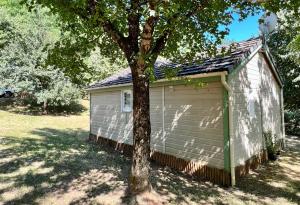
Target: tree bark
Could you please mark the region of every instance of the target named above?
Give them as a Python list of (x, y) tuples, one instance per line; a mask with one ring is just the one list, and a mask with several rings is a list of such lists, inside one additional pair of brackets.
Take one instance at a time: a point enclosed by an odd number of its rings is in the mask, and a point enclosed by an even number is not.
[(150, 164), (149, 160), (150, 156), (150, 136), (151, 132), (150, 117), (149, 92), (149, 79), (147, 75), (145, 75), (145, 64), (143, 60), (136, 60), (138, 61), (131, 66), (133, 82), (133, 154), (131, 172), (129, 179), (129, 187), (130, 193), (134, 195), (147, 191), (151, 191), (151, 186), (149, 178), (150, 176)]
[(48, 114), (48, 104), (46, 99), (43, 103), (43, 114), (46, 115)]

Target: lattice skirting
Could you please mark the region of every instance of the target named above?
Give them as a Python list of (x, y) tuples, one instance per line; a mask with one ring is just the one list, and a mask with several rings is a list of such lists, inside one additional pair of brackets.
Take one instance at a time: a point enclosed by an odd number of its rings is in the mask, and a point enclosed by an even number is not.
[(235, 167), (235, 170), (236, 178), (239, 178), (248, 174), (250, 170), (254, 170), (258, 168), (260, 164), (266, 163), (268, 160), (268, 155), (266, 150), (262, 150), (258, 155), (256, 155), (245, 161), (244, 165), (242, 165)]
[[(161, 165), (170, 167), (176, 170), (181, 171), (187, 174), (193, 176), (197, 180), (207, 180), (219, 185), (226, 186), (230, 186), (231, 182), (230, 173), (222, 169), (214, 168), (209, 166), (179, 158), (174, 156), (154, 151), (152, 151), (150, 156), (153, 161)], [(250, 169), (256, 169), (260, 164), (264, 163), (268, 160), (268, 156), (265, 150), (259, 154), (245, 161), (244, 165), (237, 166), (235, 169), (236, 177), (237, 179), (249, 173)], [(118, 151), (127, 156), (132, 157), (132, 145), (121, 143), (116, 142), (116, 141), (92, 134), (89, 135), (89, 140), (96, 143), (108, 146)]]
[[(207, 180), (217, 184), (225, 186), (229, 186), (231, 181), (230, 178), (230, 173), (229, 173), (222, 169), (219, 169), (191, 161), (189, 161), (170, 155), (154, 151), (152, 151), (150, 156), (153, 161), (161, 165), (170, 167), (176, 170), (181, 171), (187, 174), (193, 176), (197, 180)], [(99, 136), (94, 135), (90, 133), (89, 140), (91, 141), (111, 147), (127, 156), (132, 156), (132, 145), (121, 143)]]

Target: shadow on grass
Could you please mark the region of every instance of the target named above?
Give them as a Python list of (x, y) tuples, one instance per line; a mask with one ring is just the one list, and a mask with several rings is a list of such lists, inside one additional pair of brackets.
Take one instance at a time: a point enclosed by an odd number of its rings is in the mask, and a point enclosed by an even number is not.
[[(32, 138), (17, 138), (8, 136), (0, 138), (2, 144), (5, 148), (1, 150), (0, 159), (8, 159), (0, 164), (0, 169), (1, 179), (3, 183), (13, 182), (13, 186), (0, 189), (0, 193), (4, 193), (22, 187), (30, 187), (31, 190), (22, 195), (16, 195), (15, 197), (5, 201), (4, 204), (39, 204), (39, 200), (49, 196), (49, 193), (53, 193), (52, 198), (66, 194), (71, 195), (70, 204), (88, 204), (93, 202), (97, 196), (107, 194), (116, 193), (121, 203), (126, 203), (126, 198), (122, 202), (122, 197), (125, 193), (130, 166), (130, 159), (118, 153), (111, 149), (84, 141), (87, 137), (88, 133), (82, 130), (59, 130), (47, 128), (43, 128), (32, 131), (32, 134), (40, 136), (40, 139)], [(195, 182), (190, 183), (188, 179), (164, 169), (154, 165), (152, 181), (155, 189), (162, 195), (167, 195), (172, 192), (180, 194), (171, 200), (179, 203), (185, 200), (183, 196), (192, 194), (202, 186)], [(196, 196), (194, 200), (205, 199), (210, 195), (204, 194)]]
[[(88, 133), (82, 129), (70, 130), (59, 130), (47, 128), (31, 131), (40, 138), (18, 138), (7, 136), (0, 138), (2, 148), (0, 154), (0, 175), (1, 183), (12, 183), (12, 186), (0, 187), (0, 194), (13, 193), (21, 187), (28, 187), (27, 191), (16, 194), (3, 199), (3, 204), (41, 204), (45, 203), (52, 204), (84, 204), (103, 203), (98, 201), (99, 197), (113, 204), (127, 203), (125, 193), (130, 166), (130, 159), (110, 149), (86, 141)], [(264, 198), (268, 197), (274, 200), (280, 196), (294, 202), (299, 202), (299, 197), (295, 190), (299, 190), (299, 181), (293, 180), (293, 175), (298, 173), (281, 166), (276, 163), (270, 163), (252, 174), (240, 180), (235, 189), (227, 189), (219, 187), (210, 183), (196, 182), (180, 173), (152, 164), (152, 184), (157, 193), (162, 197), (167, 204), (171, 203), (175, 204), (206, 203), (225, 204), (224, 196), (231, 194), (238, 200), (260, 203)], [(292, 151), (285, 153), (284, 157), (291, 157), (294, 163), (299, 163), (299, 154)], [(279, 181), (289, 183), (287, 187), (278, 187), (269, 183), (273, 181)], [(241, 191), (242, 195), (235, 195), (234, 191)]]
[[(287, 143), (288, 147), (281, 156), (279, 160), (274, 162), (270, 162), (266, 165), (261, 167), (250, 174), (242, 178), (238, 181), (237, 188), (248, 194), (253, 195), (261, 199), (268, 197), (273, 199), (284, 198), (299, 205), (300, 199), (300, 138), (289, 136), (287, 139)], [(247, 201), (247, 196), (243, 198)]]
[[(126, 169), (122, 169), (121, 165), (129, 161), (123, 157), (117, 157), (109, 154), (98, 146), (86, 143), (85, 139), (88, 132), (81, 130), (68, 130), (64, 131), (46, 128), (33, 131), (33, 134), (41, 136), (43, 139), (19, 139), (7, 136), (0, 138), (2, 146), (8, 147), (1, 150), (0, 159), (7, 159), (11, 158), (12, 160), (0, 164), (0, 174), (2, 174), (1, 180), (3, 183), (13, 181), (15, 186), (0, 190), (1, 194), (14, 188), (23, 187), (33, 187), (32, 191), (29, 192), (20, 197), (6, 201), (4, 204), (37, 204), (36, 199), (43, 197), (46, 193), (58, 191), (63, 192), (69, 188), (69, 184), (74, 180), (81, 178), (81, 180), (94, 180), (92, 181), (77, 182), (80, 190), (80, 185), (87, 186), (95, 183), (94, 178), (85, 178), (81, 175), (88, 175), (91, 170), (101, 170), (101, 174), (109, 173), (114, 175), (120, 182), (123, 178), (122, 170), (127, 171)], [(109, 185), (112, 190), (118, 183)], [(98, 194), (93, 186), (91, 193)], [(104, 192), (110, 189), (100, 189)], [(28, 166), (28, 170), (24, 169)]]

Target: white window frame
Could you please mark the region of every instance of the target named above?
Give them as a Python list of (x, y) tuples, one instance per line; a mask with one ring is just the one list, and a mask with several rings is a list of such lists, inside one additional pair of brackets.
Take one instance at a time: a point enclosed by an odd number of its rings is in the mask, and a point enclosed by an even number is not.
[[(122, 90), (121, 93), (121, 108), (122, 112), (124, 112), (129, 113), (127, 112), (132, 112), (133, 104), (133, 99), (132, 90)], [(126, 109), (124, 102), (125, 104), (125, 94), (130, 94), (130, 105), (129, 109), (128, 106)]]

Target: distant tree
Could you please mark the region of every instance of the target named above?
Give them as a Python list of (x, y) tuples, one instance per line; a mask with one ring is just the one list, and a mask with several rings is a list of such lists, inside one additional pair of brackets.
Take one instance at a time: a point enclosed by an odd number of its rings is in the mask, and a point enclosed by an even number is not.
[(86, 46), (90, 43), (84, 40), (77, 42), (75, 38), (68, 32), (64, 32), (59, 41), (55, 43), (53, 48), (49, 52), (48, 57), (45, 64), (52, 66), (61, 70), (64, 74), (70, 78), (72, 82), (82, 87), (86, 87), (89, 84), (93, 82), (99, 81), (124, 68), (125, 64), (125, 60), (122, 58), (108, 58), (102, 55), (99, 47), (97, 46), (90, 50), (86, 50)]
[[(150, 78), (155, 62), (159, 55), (169, 59), (192, 59), (196, 53), (201, 53), (207, 56), (215, 55), (217, 46), (229, 31), (228, 26), (232, 21), (234, 12), (240, 15), (240, 20), (244, 19), (249, 15), (254, 14), (260, 9), (268, 9), (275, 12), (281, 9), (286, 9), (298, 11), (299, 1), (293, 0), (289, 1), (277, 0), (261, 0), (257, 1), (245, 0), (240, 1), (234, 0), (192, 0), (188, 1), (152, 0), (79, 0), (70, 1), (54, 0), (25, 0), (30, 9), (34, 9), (38, 4), (47, 7), (54, 13), (58, 15), (66, 31), (70, 32), (72, 39), (60, 45), (68, 47), (73, 44), (79, 45), (77, 52), (85, 53), (94, 48), (99, 47), (102, 55), (115, 59), (120, 56), (126, 59), (131, 70), (133, 83), (133, 155), (131, 173), (129, 180), (130, 192), (136, 194), (151, 188), (149, 177), (150, 137), (151, 132), (149, 106), (149, 92)], [(73, 71), (74, 76), (78, 71)]]
[[(68, 61), (57, 57), (55, 58), (60, 64), (56, 62), (53, 66), (46, 63), (52, 59), (48, 55), (50, 50), (55, 48), (55, 43), (69, 35), (66, 33), (62, 34), (61, 29), (55, 16), (50, 13), (48, 9), (39, 7), (31, 14), (26, 7), (19, 4), (18, 1), (2, 1), (0, 9), (0, 88), (10, 88), (20, 95), (29, 97), (32, 104), (42, 104), (46, 113), (48, 106), (56, 107), (69, 105), (77, 102), (80, 97), (80, 88), (87, 86), (89, 82), (94, 82), (102, 79), (115, 72), (119, 69), (122, 62), (112, 63), (108, 59), (101, 57), (97, 48), (92, 52), (82, 58), (82, 64), (77, 64), (71, 63), (72, 59), (68, 56)], [(73, 67), (79, 69), (77, 79), (81, 79), (80, 81), (69, 77), (65, 71), (64, 67), (59, 66)], [(76, 48), (68, 53), (71, 56), (76, 54)]]
[[(295, 62), (299, 65), (300, 65), (300, 17), (298, 16), (294, 17), (293, 12), (284, 11), (279, 14), (280, 23), (279, 26), (278, 31), (286, 32), (287, 37), (291, 41), (288, 43), (287, 50), (288, 51), (287, 57), (290, 57)], [(298, 77), (298, 81), (300, 81), (300, 77)]]
[(111, 58), (103, 57), (101, 54), (100, 48), (98, 47), (91, 51), (89, 57), (84, 61), (87, 66), (92, 69), (92, 73), (88, 73), (86, 74), (91, 80), (89, 81), (93, 82), (98, 81), (107, 77), (108, 77), (113, 74), (127, 66), (125, 60), (122, 58), (114, 59), (113, 63)]
[(281, 11), (283, 12), (278, 13), (279, 23), (276, 29), (270, 35), (267, 42), (280, 74), (283, 80), (284, 88), (283, 96), (284, 95), (285, 118), (286, 130), (287, 134), (300, 135), (300, 68), (300, 18), (294, 16), (290, 13), (286, 11)]
[(80, 96), (80, 90), (60, 71), (49, 66), (44, 68), (44, 62), (47, 57), (47, 51), (48, 47), (59, 39), (59, 31), (55, 22), (54, 16), (48, 15), (47, 9), (39, 8), (33, 13), (29, 13), (25, 7), (16, 4), (15, 6), (7, 5), (0, 8), (1, 17), (0, 22), (0, 87), (13, 89), (17, 93), (21, 94), (26, 94), (27, 98), (31, 98), (34, 103), (42, 104), (46, 113), (48, 106), (62, 106), (77, 102)]
[(300, 18), (295, 17), (290, 15), (284, 15), (285, 11), (278, 14), (279, 20), (279, 24), (277, 27), (270, 35), (267, 42), (280, 74), (283, 79), (284, 87), (284, 96), (285, 108), (291, 110), (296, 110), (300, 109), (300, 45)]

